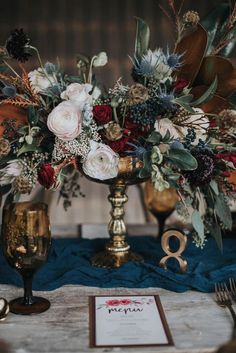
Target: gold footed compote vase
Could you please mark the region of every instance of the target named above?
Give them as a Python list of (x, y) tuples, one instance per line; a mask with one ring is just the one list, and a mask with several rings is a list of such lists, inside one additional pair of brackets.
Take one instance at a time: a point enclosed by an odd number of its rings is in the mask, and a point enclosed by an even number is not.
[(144, 181), (138, 177), (139, 172), (143, 165), (141, 161), (137, 158), (131, 157), (122, 157), (119, 162), (119, 169), (118, 176), (115, 178), (107, 180), (101, 180), (90, 178), (89, 179), (96, 182), (107, 184), (110, 186), (110, 195), (107, 197), (111, 204), (112, 208), (110, 213), (111, 219), (108, 225), (108, 229), (110, 236), (110, 240), (106, 245), (105, 250), (102, 251), (93, 256), (91, 260), (92, 264), (97, 267), (108, 268), (118, 268), (122, 265), (130, 261), (134, 261), (139, 262), (144, 260), (142, 256), (131, 251), (129, 245), (126, 240), (127, 230), (124, 218), (125, 211), (124, 210), (124, 204), (128, 201), (128, 197), (126, 194), (127, 187)]

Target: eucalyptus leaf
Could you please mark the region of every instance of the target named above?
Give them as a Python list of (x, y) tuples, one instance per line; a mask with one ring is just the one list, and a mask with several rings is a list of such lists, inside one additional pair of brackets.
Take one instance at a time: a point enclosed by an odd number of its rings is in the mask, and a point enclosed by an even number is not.
[(218, 217), (225, 226), (227, 229), (231, 230), (232, 228), (232, 218), (230, 209), (228, 205), (225, 200), (224, 196), (221, 192), (217, 197), (216, 199), (215, 208), (216, 213)]
[(147, 142), (149, 142), (153, 144), (159, 144), (161, 141), (162, 137), (160, 133), (155, 131), (153, 131), (149, 136), (147, 139)]
[(200, 239), (203, 240), (204, 240), (205, 235), (204, 234), (204, 224), (202, 220), (201, 216), (198, 210), (194, 210), (192, 214), (191, 221), (192, 221), (192, 225), (194, 229), (197, 233)]
[(152, 168), (151, 157), (151, 152), (149, 151), (145, 151), (143, 155), (143, 168), (140, 170), (139, 175), (140, 178), (146, 178), (150, 176)]
[(17, 154), (17, 158), (18, 157), (24, 153), (28, 152), (41, 151), (41, 150), (40, 146), (39, 148), (36, 142), (31, 143), (33, 144), (24, 144), (19, 150)]
[(216, 241), (218, 247), (221, 252), (223, 251), (223, 249), (222, 234), (221, 229), (217, 222), (212, 222), (210, 229), (209, 227), (210, 234)]
[[(173, 98), (172, 103), (173, 103), (178, 105), (182, 107), (186, 110), (191, 113), (194, 113), (195, 112), (191, 106), (190, 105), (189, 101), (183, 99), (183, 97), (179, 97), (174, 99)], [(189, 95), (185, 96), (187, 97), (191, 96)]]
[(218, 185), (215, 180), (211, 180), (210, 185), (211, 188), (215, 194), (215, 195), (219, 195), (219, 192)]
[(181, 149), (170, 149), (168, 155), (166, 156), (165, 157), (177, 167), (183, 170), (195, 170), (197, 167), (198, 166), (197, 161), (187, 150)]
[(207, 103), (214, 95), (216, 91), (218, 84), (218, 80), (216, 76), (215, 78), (209, 87), (204, 93), (203, 95), (193, 102), (191, 104), (192, 107), (199, 107), (197, 106), (204, 104), (202, 103)]
[(137, 22), (136, 32), (135, 47), (135, 56), (138, 58), (140, 58), (147, 50), (149, 46), (150, 34), (150, 30), (148, 26), (145, 21), (138, 17), (135, 17), (135, 18)]

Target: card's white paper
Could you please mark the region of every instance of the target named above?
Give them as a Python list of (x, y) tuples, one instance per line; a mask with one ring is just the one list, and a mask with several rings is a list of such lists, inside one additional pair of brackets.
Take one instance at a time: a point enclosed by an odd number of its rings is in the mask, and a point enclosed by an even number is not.
[(168, 340), (158, 308), (154, 296), (114, 296), (110, 297), (95, 297), (95, 346), (140, 345), (165, 345), (169, 344)]

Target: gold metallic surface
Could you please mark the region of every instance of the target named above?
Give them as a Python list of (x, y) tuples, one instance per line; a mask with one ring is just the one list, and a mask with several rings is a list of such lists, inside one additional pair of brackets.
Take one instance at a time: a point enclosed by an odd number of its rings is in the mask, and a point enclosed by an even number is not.
[[(185, 234), (178, 230), (168, 230), (162, 235), (161, 244), (162, 248), (167, 255), (163, 257), (159, 263), (160, 266), (165, 268), (166, 270), (167, 266), (167, 261), (171, 258), (173, 258), (177, 260), (179, 264), (181, 272), (185, 272), (187, 268), (187, 262), (182, 256), (183, 251), (186, 249), (187, 241), (187, 237)], [(175, 251), (171, 250), (169, 242), (171, 237), (176, 237), (179, 241), (179, 248)]]
[[(124, 205), (128, 200), (126, 193), (127, 186), (144, 181), (138, 177), (139, 170), (142, 168), (142, 162), (138, 158), (130, 157), (122, 157), (119, 162), (119, 172), (117, 178), (101, 181), (110, 186), (110, 194), (108, 198), (112, 206), (110, 214), (111, 215), (111, 219), (108, 225), (108, 229), (110, 236), (110, 240), (106, 246), (105, 250), (95, 255), (91, 260), (92, 264), (95, 266), (105, 268), (116, 268), (129, 261), (143, 261), (143, 259), (140, 255), (130, 252), (130, 247), (126, 240), (126, 236), (127, 232), (124, 220)], [(98, 182), (102, 182), (98, 180), (89, 178), (92, 180)]]
[(20, 203), (13, 203), (4, 208), (3, 213), (3, 221), (2, 230), (4, 254), (10, 264), (17, 269), (36, 268), (46, 261), (50, 244), (50, 233), (49, 220), (47, 214), (47, 207), (45, 204), (41, 203), (34, 204), (30, 202), (24, 202)]
[(162, 191), (159, 191), (155, 189), (151, 180), (148, 180), (145, 184), (144, 194), (145, 196), (145, 203), (149, 211), (153, 213), (153, 214), (158, 213), (170, 212), (171, 211), (175, 208), (176, 202), (177, 202), (179, 198), (177, 193), (175, 189), (169, 188)]

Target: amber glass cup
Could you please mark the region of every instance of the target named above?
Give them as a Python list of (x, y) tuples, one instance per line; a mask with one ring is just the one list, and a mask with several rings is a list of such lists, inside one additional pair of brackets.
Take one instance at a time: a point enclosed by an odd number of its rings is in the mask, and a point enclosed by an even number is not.
[(150, 179), (145, 183), (144, 196), (145, 204), (147, 208), (153, 215), (158, 221), (159, 229), (157, 236), (159, 236), (163, 234), (165, 226), (165, 223), (167, 219), (172, 213), (175, 209), (176, 204), (179, 198), (175, 189), (168, 188), (163, 191), (159, 191), (155, 189)]
[(3, 210), (2, 231), (2, 238), (4, 254), (9, 264), (19, 272), (23, 279), (24, 285), (24, 296), (20, 298), (15, 299), (10, 302), (10, 311), (16, 314), (23, 314), (27, 315), (40, 313), (46, 311), (50, 306), (50, 302), (46, 299), (39, 297), (33, 296), (32, 291), (32, 282), (34, 273), (46, 262), (48, 257), (51, 241), (50, 227), (46, 204), (42, 203), (21, 202), (7, 205)]

